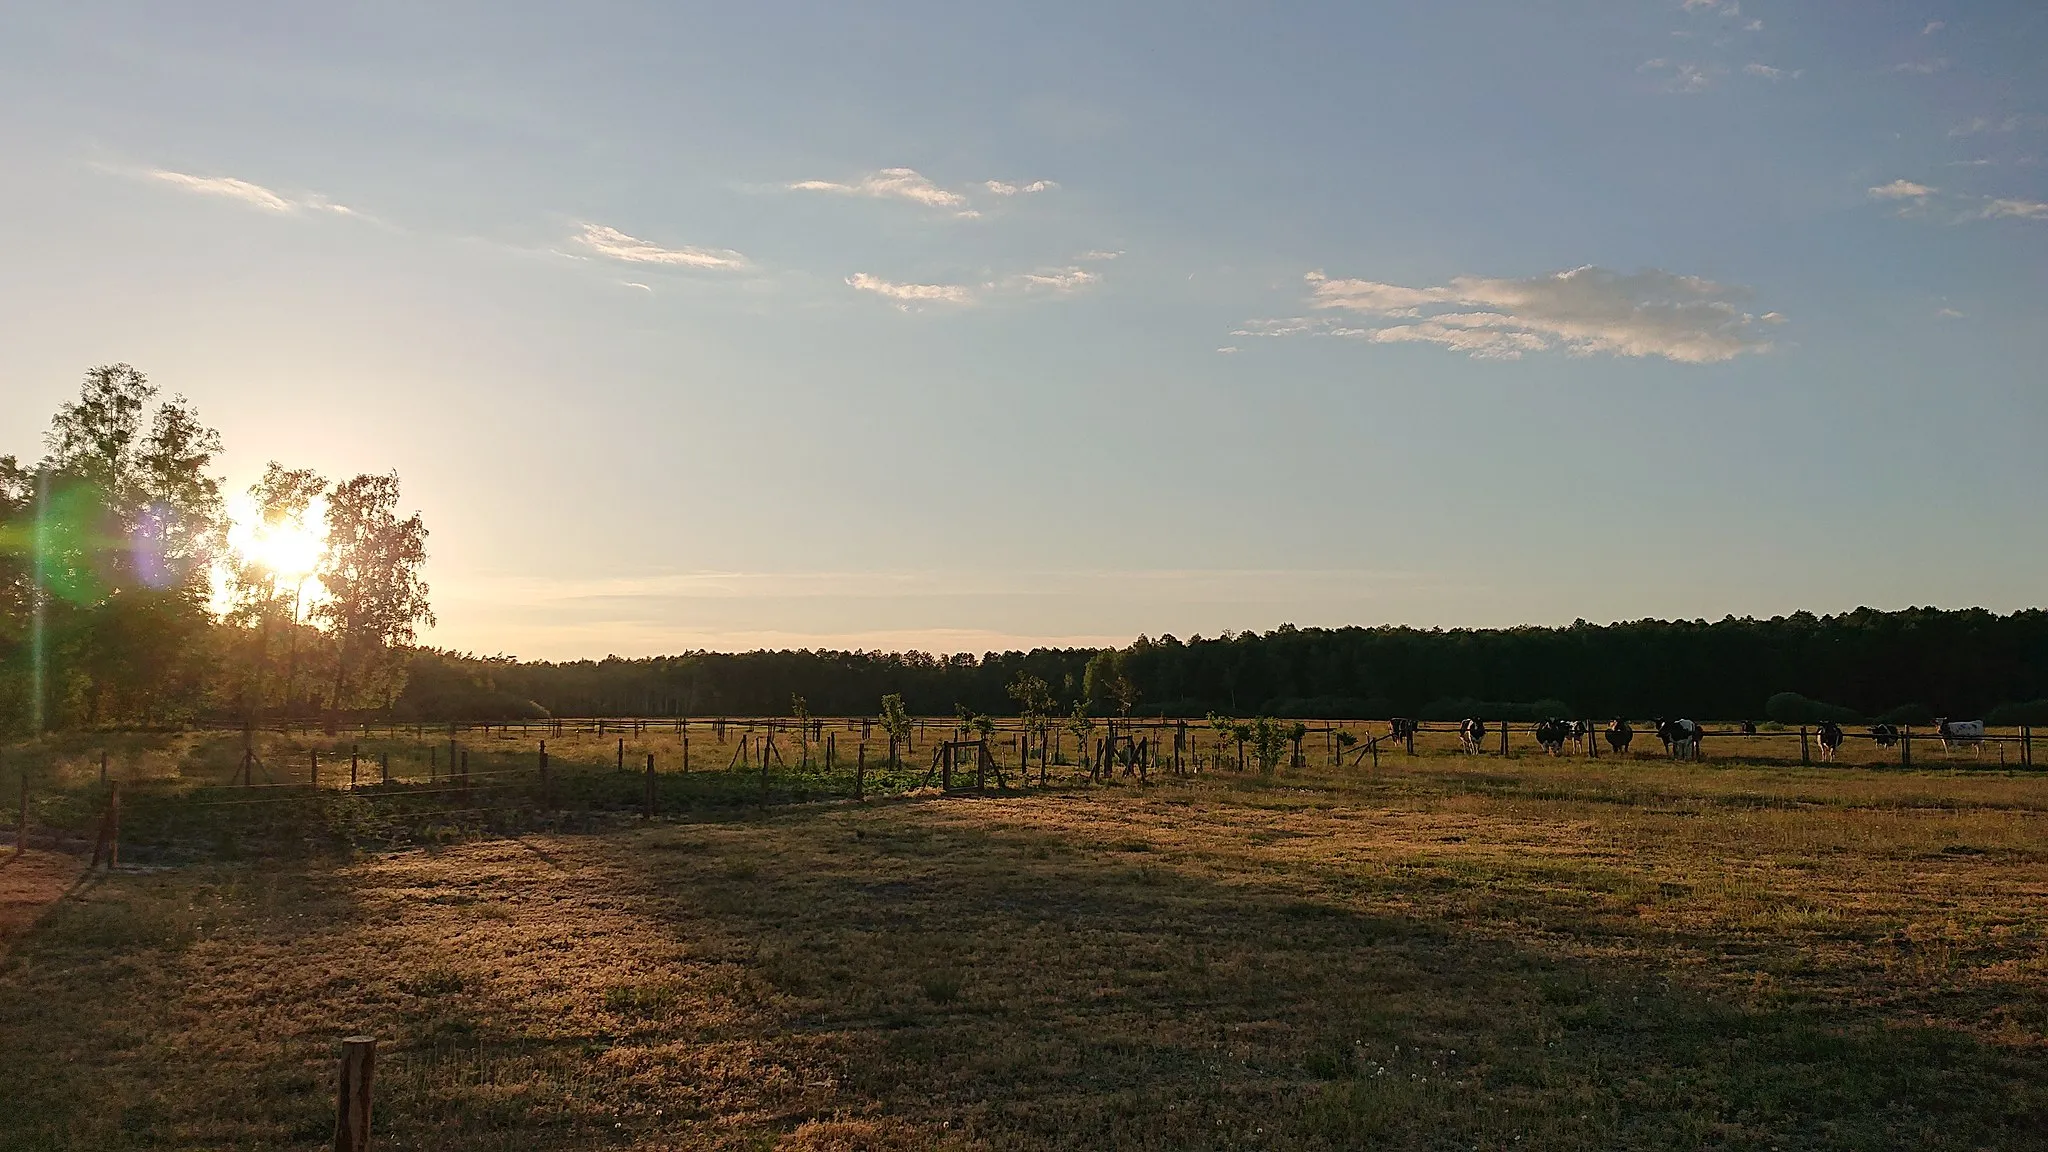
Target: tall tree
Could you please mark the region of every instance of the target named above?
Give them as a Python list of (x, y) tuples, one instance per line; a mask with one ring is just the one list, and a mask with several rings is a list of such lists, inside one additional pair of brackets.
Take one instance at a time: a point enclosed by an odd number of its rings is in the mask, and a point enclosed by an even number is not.
[(254, 522), (237, 526), (246, 536), (232, 552), (226, 568), (229, 600), (226, 622), (247, 631), (242, 670), (242, 688), (245, 717), (251, 720), (266, 706), (272, 634), (281, 627), (289, 629), (288, 669), (283, 688), (285, 706), (289, 707), (295, 682), (299, 639), (299, 613), (305, 582), (317, 567), (318, 555), (309, 547), (315, 542), (306, 522), (314, 501), (324, 494), (328, 482), (311, 469), (287, 469), (274, 460), (267, 463), (263, 476), (247, 490)]
[(396, 672), (399, 666), (390, 657), (394, 648), (413, 644), (418, 626), (433, 624), (428, 586), (420, 575), (426, 559), (427, 530), (418, 512), (405, 519), (398, 518), (399, 482), (396, 472), (383, 475), (360, 475), (335, 487), (327, 503), (327, 553), (318, 574), (328, 597), (312, 609), (328, 626), (336, 646), (333, 691), (328, 702), (328, 728), (334, 730), (340, 710), (353, 704), (352, 690), (359, 692)]

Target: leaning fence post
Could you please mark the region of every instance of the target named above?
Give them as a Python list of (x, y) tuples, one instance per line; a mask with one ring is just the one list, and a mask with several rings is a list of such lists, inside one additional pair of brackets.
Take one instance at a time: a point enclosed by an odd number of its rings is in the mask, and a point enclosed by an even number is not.
[(863, 793), (866, 745), (864, 741), (859, 744), (854, 782), (854, 798), (857, 802), (863, 799)]
[(338, 1078), (335, 1152), (367, 1152), (370, 1147), (372, 1102), (376, 1039), (368, 1036), (354, 1036), (343, 1039)]

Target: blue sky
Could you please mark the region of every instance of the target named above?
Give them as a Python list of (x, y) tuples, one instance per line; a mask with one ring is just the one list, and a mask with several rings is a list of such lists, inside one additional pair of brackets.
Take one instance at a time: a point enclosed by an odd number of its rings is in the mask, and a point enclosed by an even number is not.
[(238, 488), (272, 458), (339, 476), (395, 467), (431, 527), (438, 644), (534, 657), (817, 644), (968, 649), (1315, 624), (1489, 625), (1908, 606), (2038, 606), (2048, 549), (2041, 497), (2048, 480), (2048, 10), (2036, 4), (1660, 2), (1394, 5), (376, 5), (13, 5), (0, 9), (0, 450), (26, 454), (87, 365), (129, 360), (224, 430)]

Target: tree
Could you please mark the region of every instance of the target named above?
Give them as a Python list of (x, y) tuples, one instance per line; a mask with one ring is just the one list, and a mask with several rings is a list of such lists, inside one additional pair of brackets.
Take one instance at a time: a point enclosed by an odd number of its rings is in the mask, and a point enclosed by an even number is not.
[(296, 680), (299, 639), (299, 615), (305, 582), (317, 567), (318, 557), (310, 547), (314, 542), (306, 524), (313, 502), (325, 492), (328, 482), (310, 469), (285, 469), (275, 460), (268, 462), (262, 477), (247, 490), (255, 522), (240, 527), (247, 535), (232, 552), (226, 566), (229, 603), (225, 622), (249, 631), (243, 675), (244, 716), (252, 723), (266, 704), (271, 633), (285, 620), (290, 642), (283, 701), (288, 710)]
[(901, 694), (892, 693), (882, 697), (880, 711), (880, 724), (891, 739), (892, 768), (898, 764), (897, 758), (899, 746), (908, 740), (911, 730), (911, 719), (904, 707)]
[(802, 695), (793, 693), (791, 699), (791, 714), (798, 726), (801, 752), (801, 765), (806, 769), (809, 765), (809, 744), (811, 732), (811, 715), (806, 700)]
[(153, 720), (198, 706), (209, 663), (208, 574), (223, 542), (223, 511), (218, 479), (207, 473), (222, 443), (181, 395), (156, 403), (157, 389), (134, 367), (119, 363), (88, 370), (78, 400), (60, 406), (46, 435), (47, 510), (34, 514), (47, 633), (49, 698), (60, 721)]
[(1045, 738), (1050, 714), (1056, 705), (1047, 683), (1041, 677), (1021, 672), (1007, 688), (1007, 694), (1017, 706), (1025, 729), (1042, 744)]
[(327, 552), (318, 573), (328, 597), (312, 609), (315, 616), (327, 623), (335, 645), (333, 691), (328, 704), (328, 729), (334, 731), (340, 710), (352, 703), (351, 693), (399, 670), (389, 658), (392, 648), (413, 644), (418, 626), (433, 624), (428, 587), (421, 576), (428, 533), (418, 512), (403, 520), (398, 518), (399, 480), (395, 472), (379, 476), (362, 474), (334, 488), (327, 507)]

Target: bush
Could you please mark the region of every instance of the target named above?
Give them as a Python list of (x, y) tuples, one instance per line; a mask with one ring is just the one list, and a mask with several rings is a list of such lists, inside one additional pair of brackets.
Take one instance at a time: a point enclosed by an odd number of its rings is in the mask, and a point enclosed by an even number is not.
[(1770, 719), (1786, 724), (1817, 724), (1828, 721), (1839, 723), (1861, 723), (1861, 715), (1852, 709), (1815, 700), (1794, 692), (1781, 692), (1769, 698), (1765, 706), (1765, 713)]
[(1988, 724), (2005, 727), (2016, 726), (2048, 726), (2048, 700), (2036, 700), (2031, 702), (2002, 704), (1992, 710), (1986, 718)]

